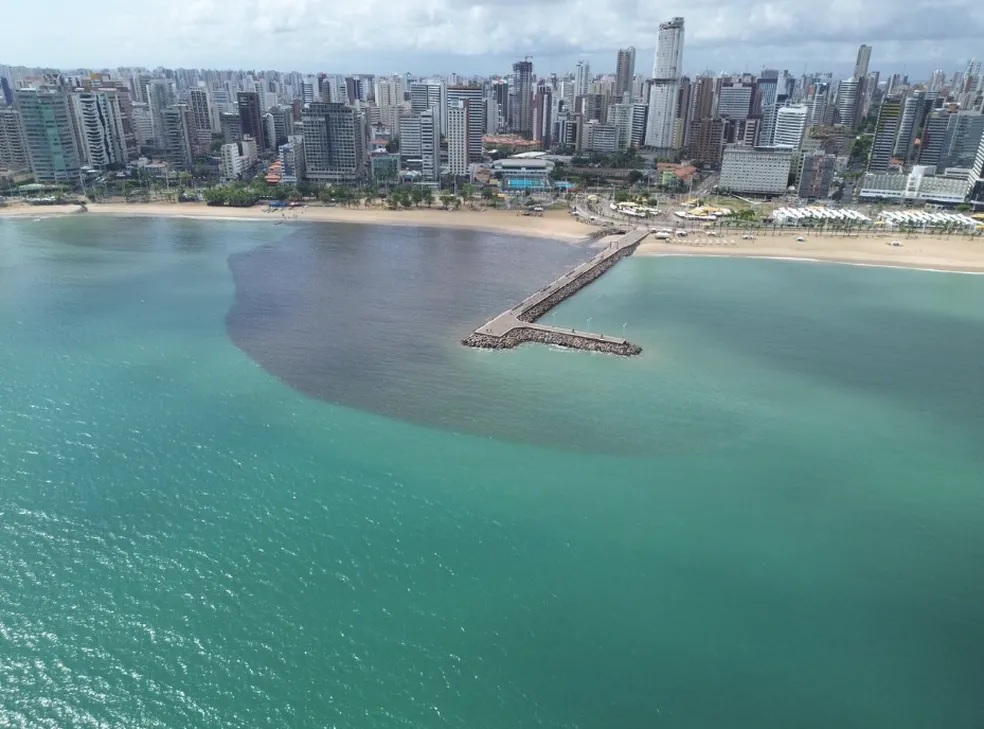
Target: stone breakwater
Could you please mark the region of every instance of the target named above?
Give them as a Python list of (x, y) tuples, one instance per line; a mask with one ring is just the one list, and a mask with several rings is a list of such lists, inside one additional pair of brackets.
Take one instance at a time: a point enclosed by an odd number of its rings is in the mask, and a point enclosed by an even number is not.
[(633, 253), (638, 244), (624, 247), (596, 262), (574, 278), (555, 289), (546, 297), (532, 304), (516, 315), (517, 319), (524, 322), (534, 322), (581, 289), (599, 278), (621, 260)]
[(474, 333), (461, 342), (468, 346), (485, 349), (507, 349), (529, 342), (573, 348), (623, 356), (639, 355), (643, 348), (626, 340), (603, 339), (593, 335), (565, 331), (552, 327), (515, 327), (502, 336), (496, 337)]
[(508, 349), (526, 342), (534, 342), (627, 356), (639, 354), (642, 347), (626, 340), (593, 333), (562, 329), (535, 323), (540, 317), (587, 285), (596, 280), (623, 258), (632, 254), (647, 234), (647, 230), (635, 230), (627, 233), (594, 257), (535, 293), (516, 306), (491, 320), (463, 340), (463, 345), (486, 349)]

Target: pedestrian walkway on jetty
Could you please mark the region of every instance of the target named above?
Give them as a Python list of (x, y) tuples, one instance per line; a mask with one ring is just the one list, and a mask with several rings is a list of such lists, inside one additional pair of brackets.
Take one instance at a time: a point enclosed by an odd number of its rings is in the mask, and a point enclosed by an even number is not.
[(641, 353), (641, 347), (625, 339), (537, 324), (537, 320), (557, 305), (602, 275), (620, 260), (633, 252), (648, 234), (648, 229), (640, 228), (626, 233), (592, 258), (536, 292), (516, 306), (492, 319), (461, 342), (468, 346), (490, 349), (511, 348), (525, 342), (537, 342), (593, 351), (598, 351), (628, 356)]

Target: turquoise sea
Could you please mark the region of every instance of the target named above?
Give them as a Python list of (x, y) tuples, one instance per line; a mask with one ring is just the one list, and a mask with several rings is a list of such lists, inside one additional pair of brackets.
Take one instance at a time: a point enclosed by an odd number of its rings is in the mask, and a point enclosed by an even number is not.
[(545, 320), (626, 336), (645, 347), (639, 358), (625, 359), (532, 346), (508, 352), (473, 351), (457, 344), (469, 330), (591, 253), (582, 247), (478, 233), (317, 224), (69, 217), (38, 221), (0, 219), (0, 727), (353, 728), (745, 729), (859, 727), (980, 729), (984, 714), (984, 277), (766, 260), (629, 258)]

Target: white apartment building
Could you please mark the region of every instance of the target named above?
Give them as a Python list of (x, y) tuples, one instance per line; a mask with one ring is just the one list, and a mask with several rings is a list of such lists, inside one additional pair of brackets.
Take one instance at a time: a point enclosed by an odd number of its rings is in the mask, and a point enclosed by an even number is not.
[(232, 142), (222, 145), (220, 149), (220, 175), (223, 180), (234, 180), (239, 178), (245, 166), (243, 158), (240, 153), (239, 143)]
[(777, 147), (784, 147), (797, 148), (801, 145), (806, 126), (809, 110), (806, 105), (782, 106), (776, 112), (775, 125), (772, 137), (772, 144)]
[(763, 148), (736, 144), (726, 146), (724, 150), (719, 185), (723, 189), (740, 194), (775, 195), (783, 194), (787, 189), (793, 154), (792, 150), (785, 148)]
[(673, 148), (676, 137), (675, 132), (682, 60), (684, 33), (684, 18), (676, 17), (669, 21), (660, 25), (657, 50), (653, 69), (653, 81), (648, 99), (649, 107), (645, 145), (658, 148)]
[(447, 144), (448, 148), (448, 170), (450, 174), (457, 176), (464, 176), (468, 174), (469, 154), (469, 109), (467, 103), (463, 100), (459, 100), (454, 104), (450, 105), (447, 112), (448, 122)]

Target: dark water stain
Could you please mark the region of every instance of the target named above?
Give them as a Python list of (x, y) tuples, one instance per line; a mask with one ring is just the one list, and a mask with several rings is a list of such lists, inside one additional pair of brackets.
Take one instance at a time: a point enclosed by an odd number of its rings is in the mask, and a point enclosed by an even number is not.
[[(474, 370), (462, 366), (459, 340), (474, 328), (591, 255), (588, 248), (555, 242), (469, 231), (336, 225), (306, 226), (279, 243), (232, 255), (229, 260), (236, 287), (235, 301), (226, 318), (228, 333), (235, 344), (272, 374), (309, 396), (367, 411), (450, 430), (565, 447), (591, 444), (597, 450), (597, 433), (586, 427), (581, 434), (545, 427), (500, 407), (494, 416), (485, 416), (496, 404), (495, 383), (481, 378)], [(524, 393), (511, 391), (506, 399), (522, 398)]]

